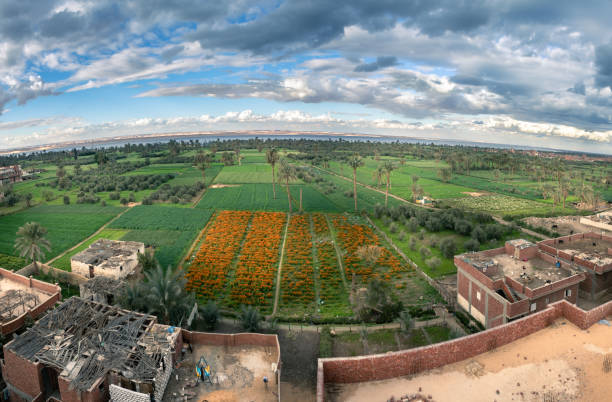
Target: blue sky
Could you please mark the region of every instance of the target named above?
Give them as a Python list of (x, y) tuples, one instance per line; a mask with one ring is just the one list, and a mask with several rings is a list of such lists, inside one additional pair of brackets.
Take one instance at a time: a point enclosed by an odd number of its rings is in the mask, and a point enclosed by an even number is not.
[(3, 0), (0, 5), (0, 149), (109, 136), (164, 132), (271, 129), (382, 134), (542, 146), (583, 151), (612, 153), (612, 35), (607, 18), (612, 14), (611, 2), (459, 0), (403, 1), (384, 0), (372, 1), (259, 1), (209, 2), (182, 0), (66, 1)]

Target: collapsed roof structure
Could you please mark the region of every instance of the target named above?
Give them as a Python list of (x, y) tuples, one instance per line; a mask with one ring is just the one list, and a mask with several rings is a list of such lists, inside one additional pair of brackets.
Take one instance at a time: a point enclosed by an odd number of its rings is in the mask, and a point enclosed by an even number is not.
[[(8, 368), (11, 352), (22, 360), (51, 369), (56, 372), (60, 382), (68, 383), (68, 391), (75, 390), (82, 393), (96, 392), (107, 393), (108, 383), (104, 387), (106, 391), (96, 389), (103, 383), (108, 374), (112, 379), (108, 382), (117, 383), (130, 389), (157, 395), (161, 400), (167, 381), (163, 374), (171, 372), (171, 357), (180, 331), (174, 331), (174, 328), (157, 324), (155, 316), (124, 310), (116, 307), (90, 301), (77, 297), (72, 297), (38, 321), (35, 325), (6, 345), (5, 352)], [(61, 385), (54, 388), (43, 381), (39, 386), (42, 395), (51, 395), (60, 390), (64, 399)], [(17, 380), (8, 369), (7, 384)], [(20, 388), (16, 383), (11, 388)], [(55, 381), (46, 381), (52, 385)]]

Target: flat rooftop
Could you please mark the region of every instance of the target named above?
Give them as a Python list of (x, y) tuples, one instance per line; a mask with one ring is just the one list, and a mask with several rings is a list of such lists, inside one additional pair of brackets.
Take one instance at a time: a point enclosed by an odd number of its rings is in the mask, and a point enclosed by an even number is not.
[(469, 253), (461, 256), (464, 260), (489, 277), (494, 280), (501, 279), (506, 276), (519, 282), (524, 284), (531, 289), (535, 289), (548, 283), (552, 283), (574, 275), (578, 272), (562, 267), (557, 267), (552, 263), (537, 257), (532, 258), (526, 261), (519, 260), (508, 254), (502, 253), (492, 256), (487, 256), (481, 253)]
[(509, 344), (472, 358), (413, 376), (377, 381), (349, 384), (335, 384), (326, 387), (326, 401), (349, 401), (353, 402), (386, 401), (393, 397), (397, 400), (407, 394), (424, 396), (421, 400), (481, 402), (502, 401), (609, 401), (612, 390), (611, 374), (603, 369), (605, 359), (612, 359), (612, 326), (596, 324), (587, 330), (581, 330), (565, 319), (559, 319), (549, 327)]
[(608, 248), (612, 248), (612, 242), (599, 239), (582, 239), (580, 240), (575, 240), (566, 243), (556, 244), (553, 246), (567, 253), (584, 260), (594, 263), (595, 265), (602, 266), (612, 263), (612, 255), (608, 254)]
[[(253, 401), (264, 402), (274, 402), (278, 400), (276, 394), (277, 388), (273, 366), (278, 360), (277, 348), (260, 346), (225, 346), (205, 345), (193, 343), (193, 353), (187, 351), (179, 368), (174, 370), (163, 397), (163, 401), (183, 400), (182, 396), (189, 396), (190, 400), (203, 401), (224, 401), (249, 402)], [(196, 378), (194, 368), (200, 357), (204, 357), (212, 369), (213, 385), (204, 383), (194, 386)], [(264, 375), (268, 377), (269, 381), (267, 391), (264, 385), (263, 380)]]
[(6, 323), (22, 315), (33, 308), (49, 299), (52, 295), (36, 288), (27, 286), (20, 282), (14, 281), (4, 276), (0, 275), (0, 323)]
[(127, 258), (137, 253), (144, 245), (143, 243), (131, 241), (121, 241), (105, 239), (100, 239), (93, 243), (85, 250), (73, 256), (71, 259), (72, 260), (96, 266), (104, 263), (113, 264), (122, 262)]

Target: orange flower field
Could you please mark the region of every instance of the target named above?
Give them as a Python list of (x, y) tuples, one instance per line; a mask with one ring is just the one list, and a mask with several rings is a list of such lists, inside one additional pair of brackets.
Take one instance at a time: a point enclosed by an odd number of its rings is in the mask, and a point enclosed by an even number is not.
[(263, 307), (267, 305), (273, 297), (274, 284), (279, 260), (280, 247), (287, 214), (279, 212), (254, 212), (250, 231), (247, 234), (243, 247), (241, 251), (236, 269), (235, 278), (231, 286), (230, 297), (233, 304), (238, 305), (244, 304), (249, 305), (257, 305)]
[(232, 262), (239, 249), (242, 240), (252, 214), (248, 211), (223, 211), (218, 214), (213, 224), (209, 229), (201, 246), (189, 268), (186, 276), (188, 281), (186, 287), (188, 291), (192, 291), (204, 299), (219, 299), (225, 290)]
[(356, 253), (360, 246), (373, 245), (382, 246), (378, 237), (369, 226), (362, 224), (357, 224), (351, 223), (345, 216), (339, 215), (333, 216), (333, 223), (337, 231), (337, 235), (339, 243), (346, 252), (344, 256), (345, 273), (347, 280), (351, 280), (353, 272), (359, 276), (362, 282), (366, 283), (373, 278), (389, 281), (393, 278), (398, 276), (402, 270), (406, 269), (395, 255), (383, 247), (379, 258), (373, 266), (369, 266), (363, 263)]
[(314, 289), (314, 279), (313, 260), (312, 239), (310, 231), (310, 221), (307, 214), (304, 214), (291, 216), (289, 224), (285, 255), (285, 260), (282, 267), (282, 283), (281, 306), (286, 307), (299, 307), (310, 308), (310, 312), (314, 311), (315, 294)]

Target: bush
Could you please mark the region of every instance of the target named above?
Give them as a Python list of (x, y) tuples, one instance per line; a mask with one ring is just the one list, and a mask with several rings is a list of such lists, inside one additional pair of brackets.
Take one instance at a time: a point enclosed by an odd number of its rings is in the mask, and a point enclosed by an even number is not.
[(218, 307), (214, 301), (210, 300), (205, 305), (201, 307), (200, 315), (201, 315), (204, 327), (207, 331), (211, 331), (215, 330), (217, 325), (220, 314)]
[(424, 229), (421, 229), (418, 234), (419, 240), (423, 240), (425, 236), (426, 232)]
[(411, 250), (416, 250), (417, 242), (415, 237), (411, 237), (409, 242), (409, 246)]
[(439, 240), (437, 236), (432, 235), (429, 239), (429, 246), (434, 248), (438, 246), (438, 242)]
[(478, 251), (480, 248), (480, 244), (478, 240), (473, 238), (468, 240), (464, 243), (464, 245), (465, 249), (469, 251)]
[(248, 305), (250, 306), (242, 306), (240, 315), (240, 319), (243, 329), (249, 332), (256, 332), (259, 328), (261, 317), (259, 312), (255, 307)]
[(434, 270), (440, 266), (441, 265), (441, 261), (438, 257), (434, 256), (435, 257), (432, 257), (426, 261), (427, 266), (428, 266)]
[(118, 192), (111, 192), (109, 195), (109, 199), (112, 200), (119, 200), (120, 198), (120, 193)]
[(389, 225), (389, 231), (392, 233), (397, 233), (398, 229), (397, 223), (393, 222)]
[(464, 219), (460, 219), (460, 220), (455, 221), (454, 230), (458, 233), (462, 235), (469, 235), (472, 231), (473, 226), (472, 226), (471, 222), (468, 221)]
[(70, 203), (70, 197), (68, 195), (64, 195), (63, 198), (63, 202), (65, 205), (69, 205)]
[(417, 219), (415, 217), (411, 217), (408, 223), (407, 227), (410, 232), (414, 233), (418, 230), (419, 226)]
[(128, 204), (128, 200), (124, 197), (125, 198), (121, 198), (120, 203), (125, 206), (126, 205)]
[(431, 253), (431, 251), (425, 246), (421, 246), (419, 250), (419, 252), (423, 258), (424, 258), (428, 257)]
[(43, 198), (48, 202), (53, 200), (54, 198), (54, 194), (53, 192), (49, 190), (46, 190), (42, 192)]
[(400, 241), (404, 241), (406, 237), (406, 233), (403, 229), (399, 234), (398, 237)]
[(440, 244), (440, 249), (444, 257), (451, 259), (455, 255), (456, 249), (456, 244), (453, 238), (445, 238)]

